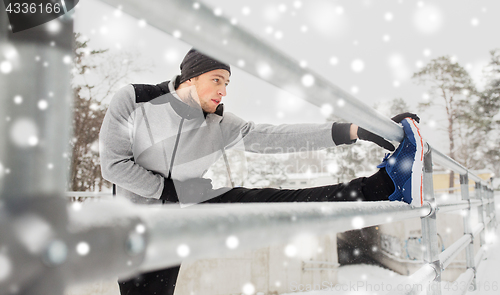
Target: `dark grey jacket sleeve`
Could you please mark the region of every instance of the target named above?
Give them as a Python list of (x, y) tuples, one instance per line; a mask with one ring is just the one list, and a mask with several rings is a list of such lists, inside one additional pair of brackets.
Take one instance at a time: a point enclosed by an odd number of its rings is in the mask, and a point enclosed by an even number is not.
[(100, 130), (99, 144), (101, 167), (103, 178), (129, 191), (141, 196), (148, 198), (160, 198), (163, 188), (163, 176), (154, 173), (142, 167), (134, 162), (132, 150), (131, 129), (133, 122), (133, 113), (137, 106), (135, 102), (135, 92), (133, 86), (128, 85), (117, 92), (111, 101)]

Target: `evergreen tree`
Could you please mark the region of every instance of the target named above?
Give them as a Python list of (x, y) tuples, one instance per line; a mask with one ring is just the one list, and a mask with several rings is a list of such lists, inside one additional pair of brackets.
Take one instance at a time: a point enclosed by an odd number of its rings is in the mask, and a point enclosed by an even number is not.
[(498, 177), (500, 174), (500, 77), (500, 49), (491, 51), (491, 59), (485, 70), (487, 83), (484, 91), (480, 93), (479, 98), (465, 118), (470, 128), (465, 136), (468, 140), (469, 148), (463, 152), (469, 152), (471, 155), (467, 164), (474, 169), (487, 169), (495, 173)]
[[(449, 56), (443, 56), (432, 60), (423, 68), (412, 76), (418, 84), (430, 86), (430, 98), (427, 102), (418, 104), (422, 111), (430, 107), (436, 105), (444, 108), (447, 125), (446, 127), (449, 144), (448, 154), (451, 158), (463, 163), (465, 159), (457, 157), (457, 150), (460, 148), (458, 142), (460, 134), (464, 134), (463, 129), (468, 127), (464, 119), (468, 117), (473, 102), (477, 97), (477, 92), (470, 76), (464, 68), (460, 66), (457, 62), (453, 62)], [(454, 187), (454, 174), (452, 170), (450, 174), (449, 183), (450, 187)], [(464, 141), (465, 143), (467, 138), (461, 137)]]

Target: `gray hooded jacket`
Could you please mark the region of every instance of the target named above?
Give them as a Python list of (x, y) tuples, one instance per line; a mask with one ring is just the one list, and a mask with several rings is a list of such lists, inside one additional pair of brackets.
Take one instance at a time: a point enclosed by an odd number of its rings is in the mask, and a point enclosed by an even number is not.
[(233, 148), (256, 153), (283, 153), (292, 150), (317, 150), (338, 144), (351, 142), (348, 138), (348, 124), (329, 123), (321, 124), (298, 124), (278, 126), (248, 122), (229, 112), (224, 112), (221, 104), (216, 113), (204, 114), (201, 108), (193, 108), (184, 103), (176, 94), (173, 81), (178, 81), (177, 75), (172, 81), (154, 85), (128, 85), (119, 90), (111, 101), (100, 130), (100, 154), (102, 174), (105, 179), (117, 185), (118, 193), (140, 203), (159, 203), (164, 191), (165, 177), (171, 175), (172, 179), (183, 181), (189, 179), (202, 177), (211, 165), (221, 157), (224, 150)]

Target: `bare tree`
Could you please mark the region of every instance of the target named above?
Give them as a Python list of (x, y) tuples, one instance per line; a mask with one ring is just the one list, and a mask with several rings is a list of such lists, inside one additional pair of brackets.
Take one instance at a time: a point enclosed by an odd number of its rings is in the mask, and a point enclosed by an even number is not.
[(110, 185), (102, 178), (98, 150), (98, 135), (107, 107), (103, 102), (125, 83), (131, 74), (143, 71), (139, 66), (134, 65), (131, 53), (110, 54), (107, 49), (101, 50), (91, 50), (88, 46), (88, 40), (77, 32), (74, 36), (74, 62), (72, 86), (74, 94), (73, 134), (70, 144), (72, 151), (70, 166), (69, 190), (76, 191), (88, 191), (101, 190), (103, 186)]

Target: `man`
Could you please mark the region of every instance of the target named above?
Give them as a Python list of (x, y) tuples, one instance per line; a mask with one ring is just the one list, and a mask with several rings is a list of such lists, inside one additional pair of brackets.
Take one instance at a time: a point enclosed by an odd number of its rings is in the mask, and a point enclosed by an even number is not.
[[(396, 116), (393, 120), (403, 125), (405, 136), (398, 148), (391, 156), (384, 159), (379, 171), (370, 177), (354, 179), (350, 183), (296, 190), (232, 188), (212, 189), (211, 180), (203, 178), (209, 167), (222, 157), (226, 160), (225, 150), (232, 148), (258, 153), (277, 153), (294, 149), (298, 151), (307, 148), (311, 150), (320, 149), (337, 145), (354, 143), (358, 139), (371, 141), (394, 152), (394, 146), (383, 138), (353, 124), (339, 123), (282, 125), (277, 126), (247, 122), (231, 113), (225, 112), (221, 103), (230, 80), (231, 71), (229, 66), (192, 49), (186, 55), (180, 66), (181, 75), (159, 85), (130, 85), (119, 90), (111, 102), (100, 131), (100, 152), (103, 177), (118, 186), (118, 195), (125, 196), (137, 203), (178, 203), (188, 205), (202, 202), (217, 203), (244, 202), (302, 202), (363, 200), (368, 201), (397, 200), (416, 205), (421, 205), (422, 143), (416, 122), (420, 121), (416, 115), (407, 113)], [(145, 274), (131, 280), (120, 282), (121, 295), (146, 294), (173, 294), (179, 266)]]

